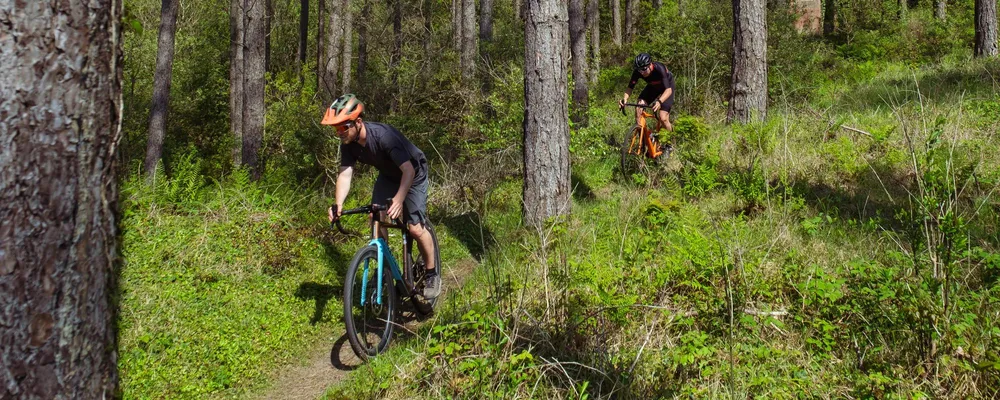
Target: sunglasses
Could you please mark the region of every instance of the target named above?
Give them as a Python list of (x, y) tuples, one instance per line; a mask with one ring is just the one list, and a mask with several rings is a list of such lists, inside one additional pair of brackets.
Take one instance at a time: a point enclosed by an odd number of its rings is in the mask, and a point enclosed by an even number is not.
[(354, 121), (349, 122), (344, 124), (334, 126), (337, 132), (344, 132), (346, 131), (355, 125)]

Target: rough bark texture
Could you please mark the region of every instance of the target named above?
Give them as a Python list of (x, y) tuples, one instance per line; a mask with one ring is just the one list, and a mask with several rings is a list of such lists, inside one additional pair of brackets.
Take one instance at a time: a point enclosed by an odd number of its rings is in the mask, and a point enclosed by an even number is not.
[(297, 68), (299, 71), (301, 84), (304, 80), (303, 67), (306, 61), (308, 49), (307, 45), (309, 21), (309, 0), (300, 0), (300, 10), (298, 54), (298, 63)]
[(342, 15), (342, 0), (319, 0), (322, 1), (329, 1), (328, 6), (328, 10), (329, 18), (327, 19), (328, 25), (324, 34), (324, 52), (323, 67), (320, 71), (321, 75), (320, 79), (324, 104), (329, 104), (339, 95), (339, 89), (337, 83), (337, 76), (340, 66), (343, 26)]
[(622, 44), (622, 33), (621, 10), (621, 0), (610, 0), (611, 6), (613, 24), (612, 22), (612, 40), (616, 48), (620, 48)]
[(946, 21), (946, 0), (937, 0), (935, 10), (935, 18), (941, 21)]
[(230, 100), (229, 98), (231, 132), (235, 140), (232, 150), (232, 159), (234, 167), (239, 167), (242, 163), (243, 115), (244, 61), (243, 51), (244, 47), (244, 29), (245, 19), (244, 0), (230, 0), (230, 31), (231, 35), (230, 52)]
[(994, 0), (975, 0), (975, 37), (974, 54), (978, 57), (996, 57), (998, 54), (997, 2)]
[(563, 0), (527, 0), (525, 35), (526, 50), (525, 57), (524, 174), (524, 217), (527, 224), (538, 226), (545, 222), (549, 217), (568, 214), (570, 210), (570, 177), (568, 113), (566, 100), (567, 90), (567, 10)]
[(252, 178), (256, 180), (260, 178), (263, 166), (259, 159), (259, 155), (264, 131), (265, 60), (266, 24), (265, 4), (258, 0), (246, 0), (245, 6), (247, 10), (244, 56), (244, 97), (242, 155), (243, 165), (250, 168)]
[(482, 42), (491, 42), (493, 37), (493, 0), (480, 0), (480, 14), (479, 37)]
[(600, 43), (600, 19), (599, 4), (598, 0), (589, 0), (587, 11), (587, 23), (590, 34), (591, 54), (592, 56), (590, 64), (591, 68), (590, 83), (591, 86), (597, 85), (599, 79), (601, 58)]
[(161, 159), (165, 134), (168, 111), (174, 51), (174, 41), (179, 0), (161, 0), (161, 17), (158, 38), (158, 43), (153, 93), (148, 129), (147, 149), (144, 164), (144, 169), (148, 182), (152, 182), (155, 176), (156, 166)]
[(343, 9), (343, 33), (342, 37), (343, 41), (343, 45), (341, 65), (341, 87), (343, 92), (347, 93), (351, 91), (351, 74), (353, 62), (353, 23), (352, 25), (353, 18), (350, 7), (350, 0), (343, 0), (342, 11)]
[(625, 29), (625, 41), (631, 44), (635, 39), (635, 31), (637, 8), (638, 0), (626, 0)]
[(765, 119), (767, 104), (766, 33), (765, 12), (765, 0), (733, 0), (733, 13), (734, 23), (732, 72), (730, 102), (728, 113), (728, 121), (746, 122)]
[(571, 65), (574, 85), (572, 93), (573, 107), (572, 114), (573, 122), (585, 126), (588, 104), (588, 76), (586, 32), (584, 0), (569, 0), (568, 11), (570, 45), (572, 61)]
[(833, 34), (835, 26), (836, 10), (836, 0), (824, 0), (825, 2), (824, 18), (823, 23), (823, 35), (829, 35)]
[(452, 0), (452, 40), (455, 50), (461, 54), (462, 49), (463, 35), (462, 23), (464, 16), (463, 0)]
[(476, 67), (476, 61), (478, 53), (478, 44), (476, 32), (476, 15), (475, 0), (462, 0), (462, 38), (461, 61), (462, 79), (467, 83), (471, 83), (475, 77)]
[(368, 53), (367, 49), (368, 39), (368, 21), (370, 20), (371, 12), (371, 0), (365, 0), (363, 4), (359, 21), (358, 32), (358, 58), (357, 77), (364, 87), (366, 77)]
[(113, 0), (67, 1), (0, 1), (0, 106), (0, 327), (0, 399), (90, 399), (115, 398), (118, 388), (115, 303), (118, 233), (116, 226), (117, 191), (115, 163), (121, 123), (121, 3)]

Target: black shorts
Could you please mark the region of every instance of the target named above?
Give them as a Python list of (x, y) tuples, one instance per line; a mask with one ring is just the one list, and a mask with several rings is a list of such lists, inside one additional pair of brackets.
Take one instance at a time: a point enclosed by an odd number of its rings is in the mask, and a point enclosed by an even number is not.
[[(429, 184), (429, 178), (425, 175), (414, 180), (405, 199), (402, 217), (405, 223), (411, 225), (424, 224), (427, 220), (427, 191)], [(395, 196), (399, 188), (400, 183), (379, 173), (373, 188), (371, 202), (374, 204), (387, 205), (389, 199)]]
[[(639, 99), (645, 101), (646, 105), (651, 105), (665, 90), (660, 90), (647, 85), (642, 91), (639, 96)], [(661, 105), (661, 110), (668, 112), (671, 112), (674, 101), (674, 96), (672, 92), (671, 95)]]

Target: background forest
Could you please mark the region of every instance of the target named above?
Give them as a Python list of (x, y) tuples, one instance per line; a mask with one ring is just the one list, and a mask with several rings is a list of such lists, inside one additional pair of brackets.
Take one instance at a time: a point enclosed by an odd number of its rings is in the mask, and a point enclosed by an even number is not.
[[(366, 103), (365, 120), (392, 123), (429, 156), (431, 167), (429, 210), (441, 240), (449, 294), (433, 319), (395, 341), (389, 352), (328, 386), (324, 398), (992, 398), (1000, 395), (1000, 152), (1000, 61), (997, 57), (996, 3), (988, 0), (826, 0), (815, 29), (797, 30), (798, 6), (782, 0), (754, 1), (766, 14), (766, 113), (731, 119), (734, 4), (756, 4), (745, 0), (566, 1), (565, 104), (525, 104), (525, 6), (521, 0), (231, 0), (126, 0), (124, 20), (123, 136), (120, 148), (123, 268), (120, 279), (119, 368), (125, 398), (241, 398), (257, 396), (278, 384), (284, 367), (343, 344), (340, 293), (345, 266), (362, 241), (332, 233), (326, 221), (339, 154), (331, 129), (319, 125), (324, 106), (341, 93), (354, 92)], [(675, 152), (667, 163), (635, 174), (621, 174), (617, 144), (634, 120), (617, 109), (638, 52), (648, 52), (676, 75)], [(537, 224), (523, 222), (525, 114), (568, 110), (572, 198), (568, 212)], [(348, 207), (367, 201), (371, 171), (356, 176)], [(975, 21), (992, 6), (992, 31)], [(172, 41), (172, 57), (157, 56)]]

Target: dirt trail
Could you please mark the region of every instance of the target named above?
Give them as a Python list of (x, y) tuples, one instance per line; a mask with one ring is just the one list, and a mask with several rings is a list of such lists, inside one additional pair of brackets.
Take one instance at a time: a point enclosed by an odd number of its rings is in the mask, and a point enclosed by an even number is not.
[[(319, 398), (328, 389), (345, 380), (350, 372), (360, 366), (361, 362), (351, 349), (342, 331), (331, 347), (329, 340), (319, 340), (309, 354), (307, 363), (288, 366), (279, 374), (273, 386), (258, 398), (264, 400), (311, 400)], [(444, 273), (445, 283), (442, 296), (446, 296), (451, 292), (461, 287), (478, 264), (472, 258), (458, 261), (452, 268), (446, 268)], [(424, 322), (410, 321), (405, 324), (406, 329), (414, 331)], [(391, 346), (399, 344), (395, 340)]]

